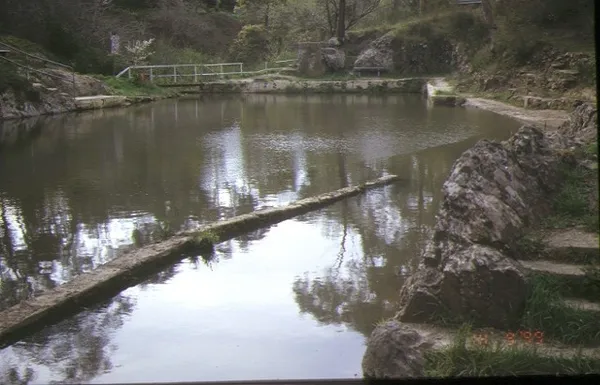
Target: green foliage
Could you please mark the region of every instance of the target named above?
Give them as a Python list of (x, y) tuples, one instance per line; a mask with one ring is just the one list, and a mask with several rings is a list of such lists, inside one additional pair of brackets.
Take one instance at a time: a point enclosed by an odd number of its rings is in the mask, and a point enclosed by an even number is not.
[(600, 324), (599, 319), (600, 313), (571, 307), (565, 304), (560, 293), (566, 290), (561, 285), (560, 281), (553, 277), (545, 276), (533, 276), (532, 281), (532, 289), (522, 321), (522, 327), (526, 329), (543, 331), (545, 337), (569, 344), (585, 345), (589, 344), (594, 345), (600, 344)]
[[(553, 200), (553, 216), (546, 221), (546, 225), (550, 227), (565, 227), (575, 225), (584, 225), (593, 231), (597, 231), (599, 225), (598, 220), (599, 216), (597, 211), (590, 210), (590, 195), (593, 191), (593, 184), (597, 183), (597, 171), (584, 168), (579, 166), (575, 167), (567, 165), (563, 165), (561, 171), (563, 185)], [(595, 150), (593, 144), (588, 147), (587, 151), (597, 151), (597, 143)]]
[(266, 61), (269, 57), (271, 53), (269, 47), (269, 34), (263, 25), (245, 25), (239, 33), (230, 50), (230, 58), (234, 61), (239, 61), (251, 65), (260, 63)]
[(190, 48), (178, 48), (174, 47), (163, 40), (157, 40), (154, 46), (154, 52), (149, 59), (150, 64), (157, 65), (168, 63), (189, 64), (208, 64), (221, 62), (224, 60), (216, 56), (209, 55), (198, 50)]
[(35, 90), (27, 79), (19, 73), (17, 68), (13, 65), (4, 61), (0, 61), (0, 94), (9, 90), (12, 90), (18, 100), (23, 101), (40, 102), (40, 96), (39, 91)]
[(594, 2), (587, 0), (573, 0), (569, 1), (561, 0), (531, 0), (527, 1), (517, 0), (504, 0), (495, 4), (495, 11), (500, 17), (504, 17), (512, 26), (519, 27), (535, 25), (544, 28), (554, 28), (568, 26), (575, 26), (583, 32), (591, 32), (590, 26), (593, 26)]
[(125, 78), (117, 78), (113, 76), (108, 76), (96, 75), (95, 77), (102, 81), (111, 88), (113, 94), (131, 97), (132, 96), (153, 96), (151, 95), (164, 96), (169, 95), (169, 91), (164, 88), (162, 88), (150, 83), (142, 83), (138, 81)]
[(592, 87), (596, 87), (596, 67), (594, 57), (587, 63), (578, 62), (576, 69), (579, 71), (579, 80), (582, 85)]
[(16, 48), (34, 55), (43, 57), (47, 58), (51, 60), (58, 60), (58, 57), (39, 44), (30, 41), (25, 39), (20, 38), (10, 35), (0, 35), (0, 41)]
[(534, 259), (544, 253), (545, 245), (541, 237), (537, 236), (530, 235), (526, 235), (517, 240), (516, 245), (516, 251), (518, 259)]
[(92, 47), (86, 47), (77, 52), (77, 53), (74, 57), (74, 71), (81, 73), (99, 74), (106, 75), (112, 75), (117, 73), (121, 70), (129, 65), (125, 58), (119, 55), (109, 55), (103, 50)]
[(196, 247), (203, 248), (207, 248), (211, 250), (214, 250), (214, 245), (220, 242), (220, 238), (218, 234), (210, 229), (205, 231), (201, 231), (196, 234), (193, 238), (193, 243)]
[(589, 157), (593, 157), (597, 158), (598, 154), (598, 144), (597, 142), (593, 142), (586, 146), (584, 150), (587, 156)]
[(427, 351), (425, 355), (425, 375), (432, 377), (454, 377), (509, 376), (543, 374), (573, 374), (594, 373), (600, 371), (600, 360), (576, 355), (572, 357), (562, 357), (544, 356), (538, 353), (535, 348), (527, 347), (504, 347), (499, 344), (494, 344), (471, 347), (467, 345), (468, 337), (473, 334), (469, 327), (462, 327), (450, 347), (444, 349)]

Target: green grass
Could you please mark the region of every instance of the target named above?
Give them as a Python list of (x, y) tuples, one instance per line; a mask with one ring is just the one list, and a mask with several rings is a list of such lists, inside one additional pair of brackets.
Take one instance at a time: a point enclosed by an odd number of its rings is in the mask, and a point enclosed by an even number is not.
[(176, 93), (172, 90), (162, 88), (150, 83), (141, 83), (134, 80), (130, 80), (126, 78), (118, 78), (111, 76), (96, 75), (95, 77), (102, 81), (110, 87), (114, 94), (131, 97), (138, 96), (161, 96), (168, 97)]
[(589, 158), (597, 158), (598, 154), (598, 144), (597, 142), (593, 142), (584, 147), (584, 154)]
[(536, 234), (529, 234), (519, 238), (516, 242), (516, 250), (518, 259), (524, 259), (528, 260), (533, 259), (542, 259), (545, 249), (545, 245), (543, 241), (542, 237)]
[(569, 344), (588, 345), (600, 345), (600, 314), (596, 312), (573, 308), (566, 305), (563, 300), (561, 294), (569, 291), (558, 278), (546, 276), (532, 276), (532, 290), (527, 302), (526, 309), (522, 319), (521, 325), (524, 329), (540, 331), (544, 333), (544, 337)]
[(472, 334), (470, 327), (462, 327), (450, 347), (440, 350), (429, 351), (425, 355), (425, 375), (431, 377), (478, 376), (505, 376), (547, 374), (573, 374), (596, 373), (600, 372), (600, 360), (577, 355), (573, 357), (548, 357), (539, 354), (535, 348), (511, 347), (502, 347), (498, 345), (471, 347), (467, 345), (468, 337)]
[[(590, 210), (589, 203), (589, 198), (593, 190), (592, 184), (597, 183), (598, 174), (598, 170), (591, 170), (581, 167), (572, 167), (564, 166), (561, 171), (563, 183), (562, 187), (554, 198), (552, 203), (553, 211), (552, 215), (545, 221), (544, 226), (552, 228), (562, 228), (572, 226), (582, 225), (591, 231), (598, 231), (599, 225), (599, 215), (598, 211)], [(591, 154), (597, 153), (597, 144), (591, 144), (583, 150)]]
[(0, 61), (0, 94), (10, 89), (13, 91), (18, 101), (24, 101), (37, 102), (41, 101), (41, 97), (40, 92), (33, 88), (31, 84), (25, 77), (20, 74), (15, 66), (6, 62)]
[(201, 247), (205, 246), (213, 248), (215, 244), (219, 243), (220, 237), (216, 232), (209, 230), (201, 231), (196, 234), (193, 241), (195, 245)]

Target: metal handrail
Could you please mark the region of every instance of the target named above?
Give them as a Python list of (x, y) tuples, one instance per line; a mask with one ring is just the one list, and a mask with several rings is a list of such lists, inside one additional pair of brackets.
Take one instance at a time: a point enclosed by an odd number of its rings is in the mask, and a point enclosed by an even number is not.
[(11, 63), (15, 65), (23, 68), (29, 71), (37, 72), (38, 73), (48, 76), (56, 78), (63, 79), (63, 77), (55, 74), (53, 74), (40, 70), (27, 66), (15, 61), (8, 59), (4, 57), (0, 56), (0, 59)]
[[(191, 64), (169, 64), (151, 65), (136, 65), (127, 67), (115, 75), (117, 79), (127, 74), (130, 79), (134, 70), (149, 70), (149, 74), (145, 74), (149, 76), (151, 83), (154, 79), (167, 78), (173, 78), (176, 84), (178, 78), (187, 78), (194, 77), (194, 82), (198, 83), (199, 77), (220, 76), (236, 75), (240, 76), (262, 74), (269, 72), (280, 71), (290, 68), (284, 67), (268, 68), (268, 62), (265, 62), (265, 68), (254, 71), (243, 71), (243, 62), (234, 62), (232, 63)], [(173, 74), (157, 74), (152, 71), (156, 69), (173, 69)], [(194, 73), (177, 73), (177, 68), (194, 68)], [(279, 60), (273, 63), (280, 64), (295, 62), (297, 59), (288, 59), (286, 60)], [(239, 70), (227, 72), (223, 72), (223, 67), (230, 67), (237, 66)], [(211, 69), (221, 67), (221, 72), (216, 72)]]
[(244, 63), (228, 63), (206, 64), (182, 64), (160, 65), (136, 65), (127, 67), (116, 75), (117, 78), (120, 77), (129, 71), (135, 69), (143, 69), (166, 68), (180, 68), (185, 67), (189, 68), (194, 67), (212, 67), (227, 66), (231, 66), (236, 65), (242, 67)]
[(25, 51), (19, 49), (3, 42), (0, 42), (0, 45), (2, 45), (8, 48), (9, 50), (18, 52), (25, 55), (36, 59), (45, 62), (49, 63), (66, 68), (70, 69), (72, 72), (74, 68), (72, 66), (61, 63), (45, 58), (35, 55), (29, 53)]
[[(40, 70), (27, 66), (12, 60), (6, 58), (0, 55), (0, 59), (22, 68), (26, 69), (28, 71), (36, 72), (42, 74), (46, 76), (53, 77), (59, 79), (64, 79), (64, 77), (54, 74), (53, 74)], [(75, 88), (75, 77), (74, 73), (71, 74), (73, 74), (72, 81), (74, 90)]]

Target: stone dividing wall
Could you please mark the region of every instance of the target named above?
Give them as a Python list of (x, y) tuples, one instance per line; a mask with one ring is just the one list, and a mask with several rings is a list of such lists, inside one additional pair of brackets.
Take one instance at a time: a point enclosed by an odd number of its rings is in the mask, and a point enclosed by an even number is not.
[(256, 79), (250, 80), (233, 80), (217, 82), (211, 82), (200, 84), (197, 89), (196, 93), (274, 93), (291, 94), (314, 93), (366, 93), (422, 93), (424, 86), (428, 79), (426, 78), (415, 78), (393, 79), (380, 78), (378, 79), (360, 79), (335, 81), (323, 80)]

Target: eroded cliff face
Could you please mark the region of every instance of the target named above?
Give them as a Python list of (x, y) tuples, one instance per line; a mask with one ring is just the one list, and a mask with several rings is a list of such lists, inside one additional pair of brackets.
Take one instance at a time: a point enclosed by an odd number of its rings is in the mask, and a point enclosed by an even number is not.
[(455, 48), (450, 40), (441, 35), (431, 35), (418, 38), (403, 36), (398, 36), (392, 31), (370, 43), (368, 47), (362, 51), (354, 63), (354, 67), (378, 67), (401, 74), (426, 74), (451, 72), (457, 65), (455, 61)]
[[(540, 220), (548, 212), (551, 198), (561, 185), (559, 165), (575, 160), (567, 149), (572, 149), (597, 139), (596, 107), (581, 103), (566, 122), (554, 132), (544, 132), (534, 127), (524, 126), (506, 142), (498, 143), (483, 140), (467, 151), (456, 161), (450, 174), (443, 186), (443, 198), (431, 240), (423, 254), (417, 272), (406, 281), (400, 293), (400, 308), (395, 322), (380, 326), (371, 335), (363, 361), (363, 370), (366, 377), (380, 377), (382, 372), (387, 377), (405, 377), (400, 368), (415, 367), (401, 360), (419, 358), (421, 353), (415, 352), (415, 338), (406, 339), (406, 344), (397, 343), (403, 338), (393, 338), (388, 336), (410, 334), (405, 323), (434, 323), (443, 317), (472, 322), (474, 326), (509, 329), (519, 323), (528, 295), (529, 285), (521, 265), (517, 260), (519, 256), (515, 244), (526, 228)], [(377, 336), (388, 335), (387, 342)]]
[(22, 118), (42, 115), (59, 113), (73, 110), (75, 106), (73, 99), (70, 95), (53, 90), (33, 90), (25, 94), (12, 90), (8, 90), (0, 95), (0, 120)]
[(37, 73), (30, 74), (30, 86), (20, 90), (9, 89), (0, 95), (0, 120), (30, 117), (35, 116), (60, 113), (75, 110), (76, 106), (73, 97), (80, 96), (106, 95), (111, 93), (110, 89), (101, 81), (90, 76), (77, 74), (59, 69), (47, 69), (43, 71), (54, 76), (49, 76)]

